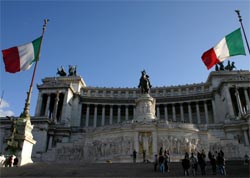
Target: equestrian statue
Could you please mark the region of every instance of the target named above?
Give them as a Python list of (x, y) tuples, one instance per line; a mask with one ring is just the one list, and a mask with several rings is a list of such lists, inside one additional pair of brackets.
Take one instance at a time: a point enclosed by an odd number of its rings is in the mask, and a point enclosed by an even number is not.
[(140, 80), (138, 87), (139, 88), (141, 89), (141, 94), (149, 94), (150, 90), (151, 86), (152, 87), (150, 83), (149, 76), (147, 75), (145, 70), (144, 70), (140, 73), (142, 74)]

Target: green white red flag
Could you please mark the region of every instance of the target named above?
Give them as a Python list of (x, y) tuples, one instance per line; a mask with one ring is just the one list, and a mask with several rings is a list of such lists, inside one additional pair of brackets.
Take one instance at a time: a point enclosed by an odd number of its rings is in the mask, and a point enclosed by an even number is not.
[(42, 36), (29, 43), (22, 45), (13, 47), (8, 49), (2, 50), (3, 58), (6, 72), (12, 73), (16, 73), (16, 72), (28, 70), (31, 67), (33, 62), (37, 60), (38, 60), (38, 55), (39, 49), (41, 44)]
[(228, 58), (232, 56), (241, 55), (246, 55), (242, 37), (241, 32), (239, 27), (238, 29), (227, 35), (221, 40), (213, 47), (207, 51), (203, 53), (202, 57), (202, 60), (208, 69), (212, 68), (214, 65), (219, 63), (222, 62)]

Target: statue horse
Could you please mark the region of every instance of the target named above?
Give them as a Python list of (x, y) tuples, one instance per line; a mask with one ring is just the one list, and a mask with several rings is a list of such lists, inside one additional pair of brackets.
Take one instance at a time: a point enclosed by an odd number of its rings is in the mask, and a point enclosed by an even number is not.
[(57, 74), (61, 76), (66, 76), (66, 72), (64, 70), (62, 66), (61, 67), (60, 71), (57, 67)]
[(140, 84), (139, 82), (138, 88), (141, 88), (141, 93), (143, 94), (147, 93), (148, 94), (150, 90), (151, 86), (152, 87), (149, 80), (149, 76), (147, 75), (146, 75), (145, 71), (142, 71), (142, 75), (140, 79)]
[(69, 71), (67, 72), (69, 72), (68, 76), (76, 76), (76, 66), (69, 65)]

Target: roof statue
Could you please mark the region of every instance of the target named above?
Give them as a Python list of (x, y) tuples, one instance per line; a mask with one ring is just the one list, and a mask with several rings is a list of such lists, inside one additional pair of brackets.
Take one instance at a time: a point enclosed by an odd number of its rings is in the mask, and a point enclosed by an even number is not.
[[(76, 70), (76, 66), (72, 65), (69, 65), (68, 73), (68, 76), (76, 76), (77, 75)], [(64, 69), (62, 65), (60, 69), (58, 67), (57, 69), (57, 73), (60, 77), (65, 76), (67, 75), (67, 74)]]
[(152, 87), (150, 83), (149, 76), (147, 75), (145, 70), (144, 70), (140, 73), (142, 74), (140, 80), (138, 87), (139, 88), (141, 89), (141, 94), (149, 94), (150, 90), (151, 86)]
[(69, 72), (68, 76), (76, 76), (76, 66), (70, 65), (69, 66), (69, 71), (67, 72)]
[(61, 76), (66, 76), (66, 73), (62, 65), (60, 69), (57, 68), (57, 74)]
[(221, 71), (226, 70), (227, 71), (231, 71), (236, 68), (235, 66), (235, 62), (232, 62), (232, 64), (229, 60), (228, 63), (224, 68), (224, 66), (223, 62), (218, 63), (218, 66), (216, 63), (215, 70), (217, 71)]

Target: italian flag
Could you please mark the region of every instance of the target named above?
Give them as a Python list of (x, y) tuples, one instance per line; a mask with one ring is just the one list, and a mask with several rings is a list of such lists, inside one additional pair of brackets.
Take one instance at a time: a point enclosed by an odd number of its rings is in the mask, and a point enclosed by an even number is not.
[(227, 35), (213, 47), (207, 51), (203, 53), (202, 57), (202, 60), (208, 69), (212, 68), (215, 64), (222, 62), (228, 58), (232, 56), (239, 55), (246, 55), (243, 42), (241, 32), (239, 27), (238, 29)]
[(2, 50), (3, 58), (6, 72), (12, 73), (16, 73), (16, 72), (28, 70), (32, 65), (33, 62), (37, 60), (38, 60), (38, 52), (41, 44), (42, 36), (29, 43), (22, 45), (13, 47), (8, 49)]

